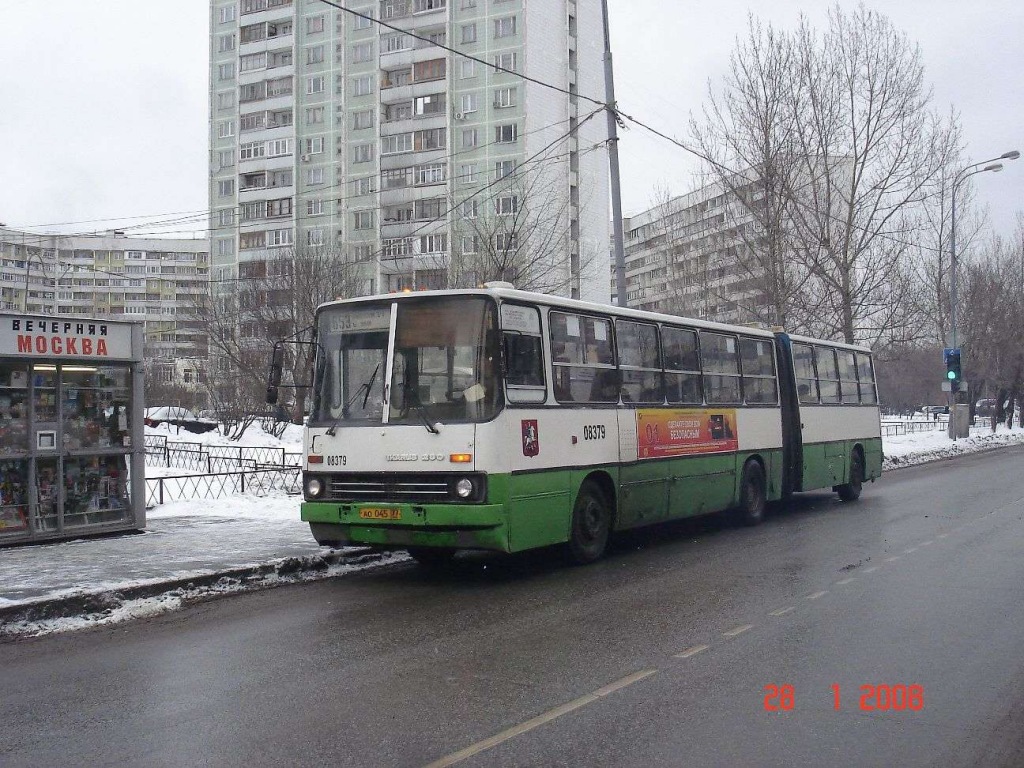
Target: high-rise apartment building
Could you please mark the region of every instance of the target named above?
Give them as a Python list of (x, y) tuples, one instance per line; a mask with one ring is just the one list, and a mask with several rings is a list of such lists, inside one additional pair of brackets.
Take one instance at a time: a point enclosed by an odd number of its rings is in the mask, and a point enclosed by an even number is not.
[(102, 235), (70, 235), (42, 234), (0, 228), (0, 311), (17, 311), (48, 318), (82, 316), (137, 320), (145, 323), (145, 352), (147, 361), (165, 360), (169, 369), (178, 365), (171, 361), (201, 359), (207, 355), (207, 329), (194, 313), (209, 288), (209, 245), (207, 239), (134, 238), (115, 231)]
[(211, 256), (215, 282), (261, 269), (242, 266), (307, 249), (330, 249), (359, 266), (362, 293), (471, 284), (477, 279), (505, 277), (523, 286), (607, 301), (608, 194), (605, 117), (590, 99), (604, 96), (600, 4), (573, 0), (345, 0), (360, 17), (318, 0), (211, 0), (210, 196), (212, 221)]
[[(730, 323), (754, 323), (766, 317), (766, 300), (762, 276), (747, 255), (751, 243), (758, 238), (758, 224), (748, 209), (719, 184), (712, 184), (685, 195), (672, 198), (623, 221), (624, 233), (627, 307)], [(746, 189), (756, 206), (758, 195), (756, 183), (751, 183)]]

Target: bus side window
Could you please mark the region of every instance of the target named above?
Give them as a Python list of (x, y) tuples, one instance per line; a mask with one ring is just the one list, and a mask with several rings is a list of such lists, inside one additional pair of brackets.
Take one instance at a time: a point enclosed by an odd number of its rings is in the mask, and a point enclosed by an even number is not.
[(543, 365), (540, 337), (507, 332), (504, 335), (504, 352), (507, 369), (506, 376), (506, 383), (510, 385), (529, 386), (544, 386)]
[(818, 379), (821, 403), (836, 404), (840, 403), (839, 380), (839, 375), (836, 363), (835, 352), (832, 348), (816, 347)]
[(794, 343), (792, 347), (795, 377), (799, 402), (805, 404), (815, 404), (819, 402), (816, 373), (815, 374), (813, 348), (805, 344)]
[(840, 376), (841, 397), (844, 404), (855, 404), (859, 402), (856, 360), (855, 353), (843, 350), (837, 350)]
[(877, 404), (877, 399), (876, 387), (873, 373), (872, 360), (868, 354), (857, 352), (856, 357), (860, 390), (860, 402), (864, 404)]

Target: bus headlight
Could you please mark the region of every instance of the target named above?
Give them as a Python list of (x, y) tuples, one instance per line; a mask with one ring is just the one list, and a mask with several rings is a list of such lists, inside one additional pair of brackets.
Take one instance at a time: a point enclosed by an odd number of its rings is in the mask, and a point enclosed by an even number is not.
[(459, 497), (464, 499), (469, 498), (474, 494), (474, 484), (469, 478), (463, 478), (458, 480), (455, 486), (456, 493)]
[(321, 495), (324, 489), (323, 482), (317, 477), (307, 477), (305, 485), (307, 498), (316, 498)]

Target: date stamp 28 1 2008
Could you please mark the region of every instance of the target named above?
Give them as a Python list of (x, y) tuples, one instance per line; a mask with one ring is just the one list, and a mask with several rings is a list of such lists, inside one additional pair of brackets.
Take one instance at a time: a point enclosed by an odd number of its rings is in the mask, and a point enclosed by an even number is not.
[[(860, 685), (859, 710), (864, 711), (921, 711), (924, 707), (924, 686), (914, 684), (908, 685), (901, 684), (891, 685)], [(781, 685), (769, 684), (764, 686), (765, 695), (763, 701), (764, 711), (775, 712), (793, 711), (796, 706), (796, 696), (793, 686), (786, 684)], [(833, 709), (837, 711), (841, 710), (841, 693), (839, 684), (832, 684)]]

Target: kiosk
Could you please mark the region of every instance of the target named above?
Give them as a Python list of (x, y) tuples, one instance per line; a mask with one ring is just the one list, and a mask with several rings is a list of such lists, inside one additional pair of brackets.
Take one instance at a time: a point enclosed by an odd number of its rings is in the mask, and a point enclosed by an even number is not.
[(145, 525), (145, 461), (143, 433), (143, 325), (106, 319), (0, 313), (0, 545), (76, 537), (141, 528)]

